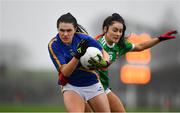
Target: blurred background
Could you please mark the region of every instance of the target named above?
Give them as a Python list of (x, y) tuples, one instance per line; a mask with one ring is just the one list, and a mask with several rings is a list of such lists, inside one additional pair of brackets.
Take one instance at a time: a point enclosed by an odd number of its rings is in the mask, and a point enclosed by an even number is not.
[[(64, 111), (62, 95), (57, 82), (58, 77), (57, 72), (49, 56), (48, 49), (48, 42), (57, 34), (56, 23), (57, 19), (63, 14), (70, 12), (75, 16), (79, 24), (83, 25), (92, 37), (94, 37), (102, 32), (102, 23), (105, 18), (115, 12), (120, 14), (125, 19), (127, 27), (126, 35), (134, 33), (136, 38), (141, 38), (144, 33), (153, 37), (157, 36), (169, 30), (176, 29), (180, 32), (180, 1), (178, 0), (0, 0), (0, 111)], [(151, 48), (148, 54), (150, 54), (148, 62), (142, 63), (137, 61), (129, 61), (127, 56), (122, 56), (117, 62), (110, 66), (110, 85), (112, 89), (121, 99), (127, 110), (128, 111), (180, 111), (180, 47), (180, 38), (178, 34), (176, 39), (170, 40), (159, 44)], [(137, 82), (140, 78), (134, 81), (128, 82), (123, 80), (123, 74), (126, 78), (126, 72), (122, 72), (123, 67), (127, 65), (135, 66), (144, 66), (148, 68), (148, 74), (134, 72), (136, 75), (148, 77), (144, 82)], [(143, 70), (139, 70), (139, 72), (144, 72)]]

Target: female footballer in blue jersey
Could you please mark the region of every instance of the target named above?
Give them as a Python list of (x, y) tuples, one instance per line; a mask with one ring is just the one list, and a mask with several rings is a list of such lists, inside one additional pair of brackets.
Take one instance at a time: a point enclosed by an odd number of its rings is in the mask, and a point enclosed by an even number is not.
[[(85, 29), (77, 23), (76, 19), (69, 13), (62, 15), (57, 21), (57, 28), (59, 33), (49, 42), (48, 47), (50, 55), (51, 58), (55, 66), (59, 73), (59, 79), (58, 83), (62, 86), (62, 92), (65, 106), (68, 112), (84, 112), (85, 108), (85, 104), (87, 101), (94, 111), (99, 112), (110, 112), (110, 109), (107, 97), (101, 84), (98, 79), (97, 73), (96, 72), (92, 70), (88, 70), (82, 67), (79, 61), (80, 57), (84, 55), (86, 51), (87, 47), (93, 46), (99, 48), (103, 52), (102, 48), (97, 42), (97, 41), (87, 35), (86, 35), (82, 33), (87, 33)], [(107, 64), (103, 65), (107, 67)]]
[[(172, 39), (176, 37), (174, 36), (172, 36), (178, 32), (175, 30), (167, 32), (157, 37), (151, 39), (142, 43), (137, 44), (133, 44), (127, 41), (124, 36), (126, 28), (126, 26), (124, 20), (119, 14), (115, 13), (110, 16), (109, 16), (104, 20), (102, 28), (103, 28), (103, 33), (95, 38), (97, 39), (97, 40), (101, 45), (105, 51), (109, 54), (110, 58), (110, 62), (112, 63), (120, 56), (125, 54), (130, 51), (141, 51), (151, 47), (165, 40)], [(125, 110), (123, 104), (122, 104), (120, 99), (109, 89), (109, 80), (108, 69), (99, 69), (98, 71), (101, 82), (102, 83), (108, 98), (109, 103), (111, 111), (114, 112), (125, 112)], [(92, 68), (96, 68), (99, 66), (95, 63), (99, 62), (92, 58), (92, 60), (90, 63), (92, 64)]]

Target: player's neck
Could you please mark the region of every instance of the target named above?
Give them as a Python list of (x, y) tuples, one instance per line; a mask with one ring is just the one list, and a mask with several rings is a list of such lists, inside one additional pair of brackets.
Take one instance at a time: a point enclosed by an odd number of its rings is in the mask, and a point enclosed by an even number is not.
[(108, 40), (109, 39), (105, 36), (104, 36), (106, 43), (108, 47), (113, 48), (115, 44), (115, 43), (112, 42)]

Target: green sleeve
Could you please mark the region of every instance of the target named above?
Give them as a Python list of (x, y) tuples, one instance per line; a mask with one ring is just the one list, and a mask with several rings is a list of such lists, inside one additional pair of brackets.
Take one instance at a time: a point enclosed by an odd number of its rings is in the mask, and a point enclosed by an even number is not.
[(131, 50), (132, 50), (133, 46), (133, 44), (127, 41), (125, 41), (125, 46), (121, 49), (120, 50), (120, 55), (124, 55), (125, 54)]

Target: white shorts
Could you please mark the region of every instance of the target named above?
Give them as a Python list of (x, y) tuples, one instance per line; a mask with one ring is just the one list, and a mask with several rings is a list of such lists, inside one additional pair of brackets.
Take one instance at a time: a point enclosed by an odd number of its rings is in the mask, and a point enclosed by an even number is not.
[(108, 87), (105, 91), (105, 94), (107, 94), (111, 92), (111, 91)]
[(73, 91), (77, 93), (86, 101), (87, 101), (100, 94), (104, 93), (104, 89), (101, 83), (99, 82), (93, 85), (84, 87), (80, 87), (74, 86), (68, 83), (64, 86), (62, 86), (62, 93), (64, 93), (64, 92), (69, 90)]

